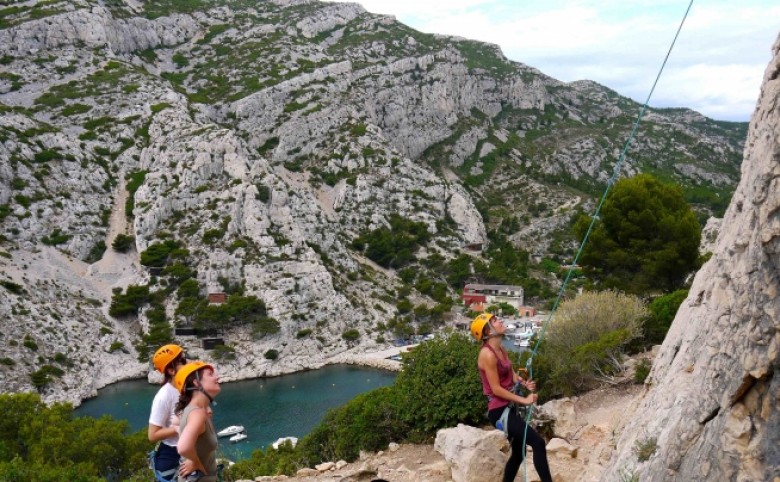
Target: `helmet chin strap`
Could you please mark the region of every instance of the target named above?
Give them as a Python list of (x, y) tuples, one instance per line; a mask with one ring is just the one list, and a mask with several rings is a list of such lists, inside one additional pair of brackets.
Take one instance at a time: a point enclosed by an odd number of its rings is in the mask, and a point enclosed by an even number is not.
[(212, 396), (210, 396), (202, 387), (197, 389), (202, 392), (209, 400), (210, 405), (215, 405), (217, 404), (216, 400), (215, 402)]
[(208, 398), (210, 406), (211, 405), (217, 405), (217, 403), (211, 395), (209, 394), (203, 389), (199, 374), (199, 370), (196, 373), (196, 379), (198, 382), (198, 386), (190, 388), (189, 390), (198, 391), (202, 393)]
[(488, 322), (488, 326), (489, 325), (491, 329), (491, 333), (484, 337), (485, 341), (491, 338), (503, 338), (505, 334), (498, 334), (495, 329), (495, 328), (492, 323), (493, 322)]

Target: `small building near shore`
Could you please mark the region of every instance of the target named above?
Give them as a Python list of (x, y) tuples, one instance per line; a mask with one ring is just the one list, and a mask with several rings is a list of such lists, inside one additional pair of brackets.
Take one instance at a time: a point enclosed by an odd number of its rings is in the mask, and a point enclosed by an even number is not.
[(461, 298), (463, 299), (465, 306), (473, 311), (484, 311), (489, 305), (505, 303), (513, 307), (518, 310), (524, 305), (524, 290), (521, 286), (513, 285), (495, 285), (470, 283), (465, 285)]

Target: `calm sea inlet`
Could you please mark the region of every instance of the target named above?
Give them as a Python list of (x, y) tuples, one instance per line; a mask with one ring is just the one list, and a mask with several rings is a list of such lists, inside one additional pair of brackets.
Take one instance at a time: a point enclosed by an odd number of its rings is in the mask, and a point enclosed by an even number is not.
[[(348, 365), (333, 365), (319, 369), (272, 378), (248, 380), (222, 384), (222, 391), (216, 399), (213, 418), (216, 431), (231, 425), (243, 425), (249, 438), (237, 443), (230, 443), (227, 437), (219, 439), (219, 455), (235, 460), (247, 459), (255, 449), (266, 447), (281, 437), (292, 436), (300, 438), (306, 435), (321, 421), (328, 410), (342, 405), (361, 393), (392, 384), (397, 374), (392, 372)], [(145, 379), (117, 383), (100, 390), (97, 397), (86, 401), (75, 410), (77, 416), (99, 417), (105, 415), (128, 420), (133, 431), (146, 430), (151, 402), (159, 386), (149, 384)]]

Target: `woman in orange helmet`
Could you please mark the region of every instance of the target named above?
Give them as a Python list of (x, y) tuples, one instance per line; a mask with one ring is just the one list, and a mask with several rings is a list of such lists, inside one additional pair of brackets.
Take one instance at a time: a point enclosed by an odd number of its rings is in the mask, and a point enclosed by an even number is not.
[(528, 405), (535, 403), (538, 396), (534, 393), (524, 397), (514, 393), (513, 388), (518, 382), (533, 392), (536, 388), (535, 382), (522, 380), (513, 369), (507, 352), (501, 342), (506, 330), (501, 320), (489, 313), (483, 313), (476, 317), (471, 324), (472, 337), (483, 343), (478, 358), (478, 366), (484, 392), (488, 399), (488, 418), (494, 426), (503, 430), (510, 442), (512, 450), (504, 471), (503, 482), (513, 482), (524, 458), (524, 442), (532, 447), (534, 466), (542, 482), (553, 482), (546, 454), (546, 445), (544, 439), (517, 414), (515, 404)]
[(216, 460), (217, 436), (213, 425), (211, 404), (214, 398), (220, 391), (219, 378), (213, 366), (201, 361), (195, 361), (185, 365), (175, 374), (174, 383), (181, 396), (175, 408), (180, 417), (180, 435), (177, 447), (179, 453), (183, 458), (179, 470), (179, 481), (217, 482), (217, 464)]
[(169, 344), (161, 347), (155, 352), (152, 361), (156, 370), (163, 374), (164, 378), (161, 387), (155, 396), (152, 404), (148, 428), (148, 439), (153, 442), (160, 442), (153, 456), (153, 467), (157, 481), (169, 481), (174, 479), (179, 462), (179, 455), (176, 448), (178, 440), (178, 418), (174, 413), (175, 406), (179, 398), (179, 393), (173, 385), (173, 378), (179, 367), (186, 363), (186, 357), (181, 346), (173, 344)]

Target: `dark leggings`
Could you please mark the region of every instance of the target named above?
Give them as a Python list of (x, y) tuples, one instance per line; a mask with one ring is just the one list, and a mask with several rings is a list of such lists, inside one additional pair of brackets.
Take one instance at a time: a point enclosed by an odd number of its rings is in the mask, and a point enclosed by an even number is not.
[[(156, 453), (155, 464), (155, 470), (159, 472), (164, 472), (174, 468), (178, 469), (180, 457), (176, 447), (172, 447), (164, 443), (160, 443)], [(170, 480), (174, 479), (178, 472), (175, 472), (167, 478)]]
[[(503, 482), (513, 482), (524, 459), (523, 439), (525, 434), (525, 443), (533, 448), (533, 458), (534, 466), (542, 482), (553, 482), (547, 459), (545, 441), (534, 429), (529, 426), (526, 435), (525, 431), (526, 425), (525, 420), (518, 416), (514, 407), (511, 407), (508, 419), (508, 434), (512, 449), (510, 457), (505, 467)], [(501, 407), (488, 411), (488, 417), (493, 427), (501, 417), (505, 407)]]

